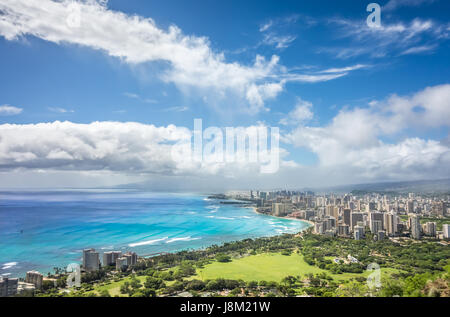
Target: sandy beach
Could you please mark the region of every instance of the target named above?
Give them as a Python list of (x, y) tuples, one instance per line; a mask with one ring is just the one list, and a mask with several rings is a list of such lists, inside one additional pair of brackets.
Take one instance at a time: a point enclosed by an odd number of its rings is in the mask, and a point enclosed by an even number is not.
[[(296, 218), (297, 217), (292, 217), (288, 216), (282, 217), (271, 215), (267, 215), (270, 216), (278, 218), (294, 220), (301, 221), (305, 222), (311, 225), (312, 226), (316, 225), (315, 224), (314, 222), (309, 220)], [(252, 209), (253, 209), (254, 212), (258, 214), (264, 214), (257, 211), (257, 207), (248, 207)]]

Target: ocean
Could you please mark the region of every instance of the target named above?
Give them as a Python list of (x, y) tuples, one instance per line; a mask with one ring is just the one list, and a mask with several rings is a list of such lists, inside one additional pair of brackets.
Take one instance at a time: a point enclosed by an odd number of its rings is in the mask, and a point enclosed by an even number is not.
[(112, 250), (133, 251), (142, 257), (161, 252), (174, 252), (183, 250), (204, 248), (216, 244), (245, 239), (278, 235), (284, 233), (295, 233), (305, 229), (310, 225), (302, 221), (283, 219), (257, 214), (252, 209), (234, 205), (225, 205), (201, 195), (191, 194), (170, 194), (138, 192), (129, 190), (61, 190), (49, 191), (0, 192), (0, 275), (7, 277), (23, 277), (28, 270), (37, 270), (46, 274), (53, 271), (54, 267), (64, 268), (71, 263), (80, 263), (83, 249), (94, 248), (101, 253)]

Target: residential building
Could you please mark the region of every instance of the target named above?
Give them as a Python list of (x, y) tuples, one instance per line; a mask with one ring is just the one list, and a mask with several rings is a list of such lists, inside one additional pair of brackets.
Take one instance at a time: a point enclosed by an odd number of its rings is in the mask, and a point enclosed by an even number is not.
[(103, 266), (111, 266), (116, 264), (116, 260), (123, 255), (121, 251), (108, 251), (110, 252), (105, 252), (103, 255)]
[(416, 215), (412, 215), (414, 216), (410, 216), (410, 224), (411, 236), (412, 238), (417, 240), (421, 239), (421, 232), (420, 217)]
[(17, 294), (18, 286), (18, 282), (19, 282), (17, 278), (12, 278), (0, 277), (0, 297), (8, 297), (13, 296)]
[(83, 266), (84, 270), (88, 272), (95, 271), (99, 270), (100, 266), (99, 253), (94, 250), (96, 249), (86, 249), (84, 250), (83, 251)]
[(450, 225), (448, 224), (444, 224), (443, 227), (443, 234), (445, 239), (450, 239)]
[(34, 285), (36, 289), (42, 289), (43, 279), (43, 275), (40, 273), (36, 271), (28, 271), (26, 274), (25, 282), (29, 284), (33, 284)]

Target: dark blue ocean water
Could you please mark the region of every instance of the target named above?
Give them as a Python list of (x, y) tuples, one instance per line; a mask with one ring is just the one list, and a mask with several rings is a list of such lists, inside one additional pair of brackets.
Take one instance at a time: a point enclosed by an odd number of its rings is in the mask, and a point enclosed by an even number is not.
[(172, 252), (187, 249), (196, 249), (231, 241), (273, 235), (298, 232), (308, 227), (308, 223), (292, 220), (282, 219), (256, 214), (252, 209), (229, 205), (224, 205), (215, 200), (208, 200), (206, 196), (187, 194), (173, 194), (147, 193), (128, 191), (93, 191), (15, 192), (0, 192), (0, 275), (13, 277), (23, 276), (26, 271), (33, 269), (46, 273), (52, 271), (54, 266), (64, 268), (71, 263), (80, 263), (82, 248), (94, 248), (102, 253), (109, 250), (133, 251), (142, 256), (158, 252)]

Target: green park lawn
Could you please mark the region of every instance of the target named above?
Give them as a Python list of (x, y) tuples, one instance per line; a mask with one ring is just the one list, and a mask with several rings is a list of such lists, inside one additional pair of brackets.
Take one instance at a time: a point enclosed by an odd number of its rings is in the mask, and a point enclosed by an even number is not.
[[(302, 255), (295, 253), (289, 256), (278, 253), (273, 254), (269, 253), (254, 255), (238, 259), (233, 259), (232, 262), (225, 263), (215, 262), (207, 265), (201, 269), (197, 269), (197, 275), (191, 278), (196, 279), (204, 280), (221, 278), (238, 280), (241, 279), (245, 281), (269, 281), (280, 282), (285, 276), (303, 276), (309, 273), (316, 274), (325, 272), (337, 281), (346, 281), (352, 278), (359, 277), (366, 277), (372, 272), (366, 271), (360, 274), (354, 273), (332, 274), (325, 270), (310, 265), (305, 262)], [(395, 269), (382, 268), (382, 278), (399, 271)]]
[[(106, 290), (107, 290), (112, 297), (119, 295), (120, 296), (129, 296), (120, 293), (120, 288), (126, 281), (131, 282), (131, 277), (127, 277), (117, 281), (118, 282), (112, 281), (103, 285), (96, 285), (94, 289), (96, 294), (99, 295), (101, 291)], [(136, 277), (141, 283), (143, 285), (146, 279), (146, 276), (136, 276)]]

